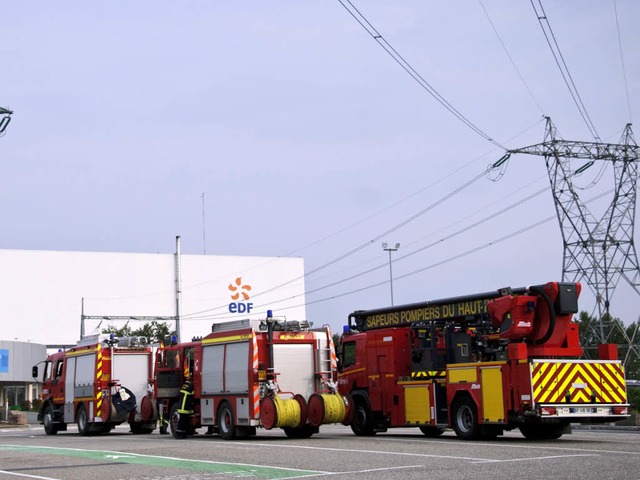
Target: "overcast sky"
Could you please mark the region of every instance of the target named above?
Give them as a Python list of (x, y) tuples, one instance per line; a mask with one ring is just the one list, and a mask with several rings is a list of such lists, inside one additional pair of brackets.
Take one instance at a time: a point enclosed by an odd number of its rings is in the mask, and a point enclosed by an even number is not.
[[(308, 320), (339, 329), (351, 311), (390, 305), (389, 258), (381, 243), (401, 244), (393, 255), (394, 301), (402, 304), (562, 279), (562, 239), (547, 178), (543, 157), (513, 156), (505, 167), (459, 191), (505, 152), (463, 124), (431, 97), (380, 46), (337, 1), (130, 1), (2, 2), (0, 105), (16, 112), (0, 143), (2, 224), (1, 249), (26, 249), (172, 253), (176, 235), (181, 235), (184, 253), (220, 255), (301, 256), (305, 260)], [(489, 137), (510, 149), (542, 142), (546, 115), (551, 117), (564, 139), (593, 141), (563, 81), (530, 1), (499, 0), (443, 2), (360, 0), (354, 4), (381, 35), (441, 96)], [(625, 124), (640, 114), (640, 3), (635, 0), (543, 1), (547, 17), (589, 116), (603, 141), (618, 142)], [(640, 315), (640, 297), (621, 280), (612, 300), (612, 313), (629, 323)], [(590, 188), (600, 170), (599, 164), (574, 181), (585, 201), (613, 187), (611, 168)], [(587, 288), (580, 305), (591, 312), (595, 301)], [(610, 198), (588, 205), (599, 218)], [(514, 68), (493, 29), (492, 22), (518, 69)], [(537, 228), (526, 228), (551, 217)]]

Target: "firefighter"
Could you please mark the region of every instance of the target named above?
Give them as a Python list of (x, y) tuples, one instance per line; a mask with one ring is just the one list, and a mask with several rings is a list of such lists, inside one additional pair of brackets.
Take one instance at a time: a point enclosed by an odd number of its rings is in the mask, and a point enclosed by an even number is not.
[(191, 375), (185, 376), (185, 381), (180, 390), (181, 399), (179, 401), (179, 407), (177, 411), (180, 416), (177, 431), (178, 434), (185, 435), (189, 433), (190, 429), (190, 420), (194, 412), (193, 408), (194, 402), (194, 388)]

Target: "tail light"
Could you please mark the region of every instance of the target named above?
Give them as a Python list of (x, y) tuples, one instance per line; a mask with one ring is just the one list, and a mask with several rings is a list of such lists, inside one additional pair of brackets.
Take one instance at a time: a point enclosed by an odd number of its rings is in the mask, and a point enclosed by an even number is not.
[(543, 415), (556, 415), (557, 411), (555, 407), (541, 407), (540, 410), (540, 414)]
[(626, 406), (614, 406), (612, 410), (613, 410), (613, 414), (618, 415), (627, 415), (628, 413), (628, 407)]

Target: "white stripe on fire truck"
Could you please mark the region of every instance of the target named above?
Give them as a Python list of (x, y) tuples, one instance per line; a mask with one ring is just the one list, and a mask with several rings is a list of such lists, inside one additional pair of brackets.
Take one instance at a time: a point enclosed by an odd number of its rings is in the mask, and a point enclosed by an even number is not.
[[(256, 335), (252, 335), (253, 361), (253, 367), (255, 373), (259, 370), (259, 363), (258, 348), (257, 339)], [(259, 412), (260, 396), (259, 387), (254, 381), (253, 390), (253, 402), (254, 416), (257, 417)]]

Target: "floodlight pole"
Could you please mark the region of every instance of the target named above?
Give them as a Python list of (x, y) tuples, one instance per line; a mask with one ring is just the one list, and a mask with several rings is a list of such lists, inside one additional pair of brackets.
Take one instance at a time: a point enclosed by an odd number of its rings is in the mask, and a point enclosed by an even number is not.
[(392, 261), (391, 253), (396, 251), (400, 248), (400, 243), (396, 243), (394, 247), (390, 247), (385, 241), (382, 245), (383, 250), (388, 252), (389, 258), (390, 283), (391, 306), (394, 306), (393, 284)]

